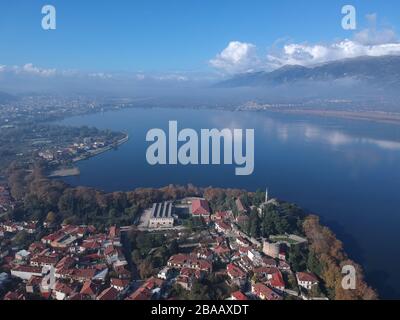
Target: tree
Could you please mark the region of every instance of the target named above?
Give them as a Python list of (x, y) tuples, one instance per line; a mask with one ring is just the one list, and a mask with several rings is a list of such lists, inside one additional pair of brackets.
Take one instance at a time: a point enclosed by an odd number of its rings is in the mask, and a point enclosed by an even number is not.
[(56, 219), (56, 214), (52, 211), (48, 212), (48, 213), (46, 217), (46, 222), (50, 224), (51, 224), (55, 223)]
[(13, 240), (13, 244), (19, 247), (26, 247), (30, 244), (31, 240), (31, 236), (25, 231), (24, 230), (17, 233)]
[(259, 218), (257, 210), (252, 210), (251, 214), (250, 215), (249, 227), (248, 234), (253, 237), (258, 237), (260, 234), (260, 218)]
[(300, 245), (296, 245), (291, 247), (290, 248), (288, 256), (288, 261), (292, 267), (295, 272), (298, 272), (306, 270), (307, 260), (308, 255), (307, 257), (308, 251), (303, 247), (298, 246)]
[(132, 262), (137, 265), (141, 262), (142, 258), (142, 256), (139, 250), (138, 249), (134, 249), (132, 252)]
[[(308, 263), (313, 269), (317, 267), (315, 260), (319, 261), (320, 271), (319, 275), (324, 281), (326, 290), (330, 298), (340, 300), (377, 299), (377, 293), (365, 283), (363, 272), (360, 266), (348, 258), (343, 249), (342, 243), (338, 241), (332, 231), (320, 224), (317, 216), (312, 215), (307, 217), (303, 224), (304, 231), (309, 241), (310, 250), (315, 257), (309, 257)], [(356, 290), (343, 290), (341, 283), (343, 276), (340, 271), (344, 265), (353, 265), (357, 271), (357, 286)]]
[(152, 263), (151, 259), (147, 258), (141, 262), (138, 267), (139, 274), (141, 278), (142, 279), (146, 279), (150, 277), (154, 272)]
[(168, 249), (170, 255), (174, 255), (178, 253), (179, 251), (179, 244), (177, 240), (175, 239), (169, 244)]
[(196, 281), (193, 282), (192, 288), (189, 294), (189, 300), (210, 300), (209, 291), (209, 290), (208, 286), (207, 286), (196, 280)]

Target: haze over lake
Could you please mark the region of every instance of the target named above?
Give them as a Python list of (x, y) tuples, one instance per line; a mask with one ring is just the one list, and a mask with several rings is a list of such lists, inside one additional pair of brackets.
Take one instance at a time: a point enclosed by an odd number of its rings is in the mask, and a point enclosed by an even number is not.
[[(198, 186), (230, 187), (247, 189), (251, 191), (268, 187), (272, 196), (298, 204), (310, 212), (316, 213), (323, 218), (323, 222), (331, 227), (345, 244), (345, 248), (352, 258), (364, 266), (369, 283), (377, 289), (383, 298), (400, 298), (400, 261), (398, 245), (400, 238), (398, 230), (400, 223), (400, 126), (391, 124), (329, 118), (300, 116), (265, 112), (237, 112), (183, 109), (127, 109), (122, 111), (90, 115), (66, 119), (61, 124), (78, 126), (85, 125), (128, 132), (131, 140), (114, 151), (110, 151), (78, 164), (82, 176), (64, 179), (67, 183), (94, 187), (107, 191), (125, 191), (140, 187), (161, 187), (171, 184), (193, 184)], [(152, 128), (161, 128), (168, 132), (168, 122), (172, 120), (177, 120), (179, 129), (192, 128), (196, 130), (216, 128), (255, 129), (255, 170), (252, 176), (235, 176), (235, 165), (211, 166), (150, 166), (146, 160), (146, 149), (150, 144), (146, 142), (146, 133)]]

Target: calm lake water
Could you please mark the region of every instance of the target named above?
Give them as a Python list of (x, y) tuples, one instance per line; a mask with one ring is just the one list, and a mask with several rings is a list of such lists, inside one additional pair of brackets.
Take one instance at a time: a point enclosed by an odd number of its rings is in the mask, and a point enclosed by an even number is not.
[[(60, 123), (77, 126), (86, 125), (124, 131), (130, 133), (130, 141), (118, 149), (79, 163), (82, 176), (64, 179), (67, 183), (95, 187), (106, 191), (129, 190), (139, 187), (160, 187), (170, 184), (183, 184), (192, 183), (198, 186), (228, 187), (243, 188), (253, 191), (268, 187), (272, 196), (298, 204), (307, 210), (321, 216), (324, 223), (330, 226), (344, 243), (346, 250), (352, 258), (364, 266), (369, 283), (375, 287), (383, 298), (400, 298), (400, 231), (400, 126), (363, 121), (288, 115), (273, 113), (231, 112), (224, 111), (168, 109), (130, 109), (123, 111), (89, 115), (67, 119)], [(145, 140), (147, 131), (153, 128), (161, 128), (167, 131), (169, 120), (177, 120), (179, 129), (190, 128), (196, 129), (227, 128), (255, 129), (255, 173), (247, 177), (234, 176), (234, 166), (149, 166), (146, 160), (146, 150), (149, 145)]]

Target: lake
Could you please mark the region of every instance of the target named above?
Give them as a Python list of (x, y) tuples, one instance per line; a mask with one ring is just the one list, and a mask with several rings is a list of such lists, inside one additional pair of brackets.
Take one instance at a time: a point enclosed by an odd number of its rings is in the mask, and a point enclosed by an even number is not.
[[(117, 112), (101, 113), (65, 119), (61, 124), (79, 126), (84, 125), (127, 132), (130, 136), (129, 142), (112, 151), (79, 163), (81, 175), (64, 179), (67, 183), (94, 187), (107, 191), (125, 191), (140, 187), (161, 187), (170, 184), (191, 184), (204, 187), (209, 186), (243, 188), (252, 191), (269, 188), (271, 196), (295, 203), (322, 217), (322, 222), (330, 226), (343, 242), (349, 255), (364, 267), (370, 284), (378, 289), (380, 295), (385, 298), (400, 298), (400, 251), (398, 247), (400, 240), (400, 125), (341, 119), (282, 114), (269, 112), (238, 112), (183, 109), (128, 109)], [(161, 128), (168, 132), (168, 122), (172, 120), (177, 120), (179, 129), (192, 128), (196, 130), (216, 128), (255, 129), (255, 170), (252, 176), (235, 176), (235, 165), (210, 166), (150, 166), (146, 160), (146, 151), (149, 145), (145, 140), (148, 129)]]

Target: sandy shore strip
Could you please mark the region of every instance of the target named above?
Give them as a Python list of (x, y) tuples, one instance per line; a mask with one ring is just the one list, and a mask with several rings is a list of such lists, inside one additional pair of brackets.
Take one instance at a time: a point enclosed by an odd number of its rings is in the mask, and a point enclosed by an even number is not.
[(75, 167), (71, 168), (61, 168), (53, 171), (49, 176), (50, 178), (63, 177), (76, 176), (80, 175), (80, 171), (78, 167)]

